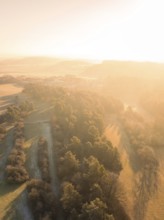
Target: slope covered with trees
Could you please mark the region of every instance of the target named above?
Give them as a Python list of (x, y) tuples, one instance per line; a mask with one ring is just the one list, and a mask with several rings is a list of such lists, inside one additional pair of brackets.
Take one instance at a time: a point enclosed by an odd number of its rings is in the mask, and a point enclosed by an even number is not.
[(129, 140), (130, 148), (129, 154), (131, 165), (135, 174), (135, 179), (136, 179), (135, 183), (134, 192), (134, 219), (137, 220), (144, 219), (147, 209), (148, 203), (155, 194), (157, 192), (158, 186), (159, 172), (158, 174), (159, 168), (159, 163), (158, 159), (155, 154), (154, 149), (152, 142), (152, 123), (146, 123), (144, 119), (138, 113), (134, 111), (129, 107), (124, 113), (121, 118), (122, 125), (127, 136)]
[(54, 142), (54, 155), (57, 160), (58, 175), (61, 183), (61, 189), (60, 200), (64, 214), (65, 219), (95, 219), (104, 220), (113, 219), (117, 220), (130, 219), (125, 210), (123, 200), (125, 201), (123, 190), (118, 180), (119, 174), (121, 172), (122, 168), (118, 151), (103, 135), (104, 129), (104, 118), (115, 111), (119, 111), (117, 101), (112, 100), (111, 102), (106, 103), (103, 98), (93, 92), (62, 88), (54, 88), (46, 86), (28, 85), (24, 92), (32, 95), (34, 99), (46, 102), (53, 107), (51, 114), (51, 123)]

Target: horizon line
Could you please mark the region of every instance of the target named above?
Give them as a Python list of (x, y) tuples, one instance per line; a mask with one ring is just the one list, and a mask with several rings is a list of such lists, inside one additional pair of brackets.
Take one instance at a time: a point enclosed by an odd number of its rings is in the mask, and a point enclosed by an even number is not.
[(113, 59), (107, 58), (101, 59), (81, 57), (62, 56), (52, 55), (32, 55), (26, 54), (28, 55), (21, 54), (23, 55), (10, 54), (12, 55), (0, 55), (0, 60), (15, 59), (33, 58), (47, 58), (51, 59), (68, 60), (76, 60), (87, 61), (100, 63), (107, 62), (121, 62), (128, 63), (126, 62), (141, 63), (151, 63), (164, 64), (164, 61), (151, 60), (143, 59), (145, 60), (125, 59)]

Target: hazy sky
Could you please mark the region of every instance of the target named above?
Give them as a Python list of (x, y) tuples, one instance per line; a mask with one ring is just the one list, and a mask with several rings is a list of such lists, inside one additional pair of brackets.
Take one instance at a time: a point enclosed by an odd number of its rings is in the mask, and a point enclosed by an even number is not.
[(0, 56), (23, 55), (40, 55), (72, 57), (79, 58), (102, 59), (137, 60), (160, 61), (164, 61), (164, 32), (163, 28), (164, 24), (164, 4), (163, 0), (0, 0)]

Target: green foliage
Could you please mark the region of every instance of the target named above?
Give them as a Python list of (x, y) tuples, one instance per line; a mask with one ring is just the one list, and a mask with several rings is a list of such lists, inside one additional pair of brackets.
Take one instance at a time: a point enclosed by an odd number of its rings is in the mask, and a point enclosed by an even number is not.
[[(122, 168), (119, 155), (117, 149), (112, 146), (112, 144), (103, 137), (104, 127), (104, 118), (110, 113), (114, 113), (117, 107), (119, 112), (122, 111), (122, 107), (119, 102), (113, 99), (107, 103), (104, 98), (90, 91), (84, 91), (62, 88), (54, 88), (49, 86), (37, 85), (28, 85), (25, 92), (27, 92), (37, 99), (48, 103), (53, 106), (53, 110), (51, 122), (52, 130), (55, 146), (55, 152), (58, 159), (58, 173), (60, 180), (63, 185), (61, 196), (61, 203), (67, 220), (80, 220), (84, 219), (113, 220), (116, 213), (116, 207), (123, 213), (121, 205), (117, 197), (118, 176)], [(126, 213), (124, 219), (129, 219)]]
[(38, 164), (41, 171), (42, 177), (43, 180), (49, 182), (50, 182), (50, 176), (49, 167), (48, 152), (48, 145), (47, 141), (44, 137), (40, 137), (38, 143)]
[(7, 111), (4, 114), (0, 115), (0, 123), (3, 123), (7, 121), (8, 122), (15, 122), (22, 118), (26, 117), (33, 109), (34, 108), (32, 103), (28, 101), (24, 101), (26, 102), (23, 102), (19, 105), (9, 105), (11, 106), (7, 107)]
[(22, 183), (28, 180), (29, 178), (29, 176), (26, 170), (23, 166), (13, 166), (9, 165), (6, 167), (6, 171), (7, 179), (8, 183)]
[(20, 131), (22, 135), (23, 133), (22, 123), (19, 123), (15, 125), (14, 132), (15, 136), (14, 134), (15, 141), (14, 139), (14, 144), (13, 148), (8, 157), (7, 165), (5, 170), (6, 174), (6, 178), (7, 182), (12, 183), (22, 183), (28, 180), (29, 178), (28, 172), (27, 171), (25, 167), (26, 157), (23, 148), (24, 139), (21, 135), (21, 137), (17, 137), (19, 136), (15, 134), (18, 134)]
[(84, 159), (83, 166), (82, 164), (83, 170), (83, 179), (84, 179), (86, 183), (87, 181), (87, 186), (92, 184), (96, 182), (104, 175), (105, 171), (105, 170), (104, 166), (99, 163), (99, 162), (95, 157), (91, 156), (87, 159)]
[(152, 137), (156, 135), (152, 134), (152, 126), (147, 124), (139, 114), (135, 112), (131, 109), (127, 109), (124, 114), (122, 120), (122, 124), (127, 135), (129, 139), (130, 144), (129, 149), (131, 157), (131, 162), (135, 171), (137, 171), (139, 178), (135, 178), (138, 180), (135, 184), (135, 195), (134, 214), (134, 218), (137, 220), (144, 219), (145, 212), (148, 202), (157, 190), (158, 180), (158, 173), (159, 163), (153, 149), (155, 141)]
[(48, 219), (55, 219), (56, 215), (56, 205), (55, 198), (51, 189), (51, 188), (50, 184), (49, 184), (44, 181), (38, 180), (39, 179), (34, 179), (27, 183), (28, 196), (29, 202), (29, 203), (33, 212), (34, 216), (36, 220), (41, 219), (41, 220)]
[(80, 216), (80, 219), (83, 220), (89, 219), (92, 220), (104, 220), (108, 219), (106, 218), (108, 214), (107, 213), (107, 205), (102, 201), (98, 198), (96, 198), (96, 199), (88, 203), (83, 204), (82, 208), (82, 212)]
[(74, 209), (77, 210), (79, 209), (82, 203), (82, 197), (79, 193), (75, 188), (72, 183), (68, 182), (66, 182), (65, 184), (64, 182), (63, 190), (63, 194), (61, 198), (62, 205), (65, 211), (69, 213), (70, 211)]
[(93, 148), (93, 155), (95, 155), (104, 166), (111, 171), (118, 173), (122, 170), (122, 166), (120, 160), (119, 154), (116, 148), (113, 148), (112, 144), (111, 143), (105, 139), (101, 139), (101, 140), (95, 142)]
[(61, 178), (67, 177), (72, 175), (73, 174), (78, 171), (79, 165), (79, 160), (77, 160), (75, 155), (70, 151), (67, 151), (64, 156), (60, 158), (59, 165), (59, 174)]

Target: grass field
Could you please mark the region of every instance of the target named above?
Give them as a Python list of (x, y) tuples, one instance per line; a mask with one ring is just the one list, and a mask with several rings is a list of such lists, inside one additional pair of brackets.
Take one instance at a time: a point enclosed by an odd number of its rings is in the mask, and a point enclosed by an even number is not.
[[(132, 215), (133, 211), (133, 199), (134, 195), (133, 194), (134, 180), (135, 176), (131, 167), (129, 161), (128, 155), (125, 149), (128, 143), (123, 139), (125, 138), (121, 138), (121, 133), (122, 133), (118, 125), (116, 124), (112, 123), (106, 128), (105, 133), (106, 137), (112, 142), (113, 146), (117, 147), (120, 154), (123, 167), (123, 170), (120, 175), (119, 179), (122, 183), (126, 191), (126, 194), (128, 198), (128, 210), (131, 215)], [(146, 213), (144, 220), (164, 220), (164, 171), (163, 173), (164, 167), (164, 149), (158, 149), (156, 153), (159, 160), (160, 165), (159, 174), (158, 191), (150, 201), (149, 201)]]
[(164, 149), (158, 149), (157, 152), (157, 156), (159, 159), (160, 166), (159, 173), (158, 187), (158, 191), (157, 193), (152, 199), (149, 203), (148, 205), (148, 209), (147, 214), (145, 219), (148, 220), (164, 220)]
[(123, 134), (120, 127), (116, 124), (115, 123), (111, 123), (106, 129), (105, 132), (105, 136), (111, 141), (113, 146), (117, 148), (121, 156), (121, 160), (123, 167), (123, 169), (120, 174), (119, 179), (120, 182), (123, 186), (125, 190), (126, 194), (127, 205), (126, 209), (130, 216), (132, 217), (133, 209), (133, 191), (134, 175), (132, 169), (130, 165), (128, 154), (126, 150), (126, 145), (127, 145), (126, 141), (123, 137), (122, 138)]
[[(7, 184), (5, 181), (6, 180), (4, 180), (0, 182), (0, 220), (23, 220), (20, 214), (18, 209), (16, 207), (20, 202), (22, 200), (19, 200), (21, 195), (26, 188), (26, 184), (18, 185)], [(36, 138), (34, 138), (26, 141), (24, 145), (27, 161), (26, 165), (28, 166), (29, 152), (31, 145), (35, 139)]]
[(18, 185), (9, 185), (4, 182), (1, 182), (0, 185), (0, 219), (2, 220), (13, 219), (13, 217), (17, 215), (16, 211), (14, 207), (14, 204), (17, 200), (21, 194), (25, 189), (26, 188), (26, 184)]
[[(4, 180), (0, 182), (0, 220), (4, 220), (15, 219), (19, 220), (20, 219), (18, 215), (17, 217), (16, 209), (14, 208), (15, 204), (15, 200), (16, 202), (19, 198), (19, 197), (25, 189), (26, 188), (26, 184), (18, 185), (11, 185), (7, 184)], [(0, 84), (0, 113), (1, 113), (6, 110), (7, 106), (14, 103), (14, 96), (22, 92), (22, 88), (16, 85), (12, 84)], [(0, 155), (2, 156), (4, 150), (3, 143), (1, 144)]]
[(23, 88), (21, 87), (19, 87), (13, 84), (0, 84), (0, 97), (9, 96), (17, 94), (21, 92)]
[(22, 92), (23, 88), (13, 84), (0, 84), (0, 114), (2, 114), (11, 103), (12, 105), (15, 101), (15, 96)]

